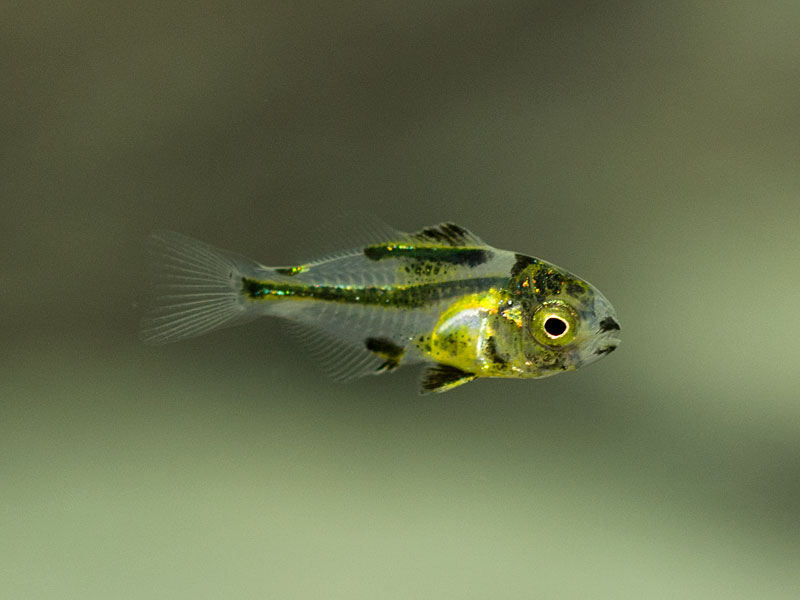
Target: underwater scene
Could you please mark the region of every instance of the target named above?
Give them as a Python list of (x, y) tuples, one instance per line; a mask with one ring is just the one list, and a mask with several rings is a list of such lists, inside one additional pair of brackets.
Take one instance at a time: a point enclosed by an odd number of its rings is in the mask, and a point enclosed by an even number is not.
[(0, 598), (651, 599), (792, 599), (800, 596), (800, 48), (800, 4), (793, 2), (478, 2), (117, 2), (47, 3), (36, 0), (3, 8), (1, 236), (4, 245), (0, 402)]

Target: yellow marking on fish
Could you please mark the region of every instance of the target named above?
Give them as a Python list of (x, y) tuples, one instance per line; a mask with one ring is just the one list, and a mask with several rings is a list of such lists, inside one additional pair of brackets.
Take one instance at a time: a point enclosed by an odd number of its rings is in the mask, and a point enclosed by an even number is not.
[(473, 373), (476, 368), (482, 330), (488, 316), (497, 313), (497, 308), (500, 301), (500, 293), (492, 287), (486, 292), (471, 295), (453, 303), (441, 316), (431, 335), (429, 355), (436, 362), (449, 365)]

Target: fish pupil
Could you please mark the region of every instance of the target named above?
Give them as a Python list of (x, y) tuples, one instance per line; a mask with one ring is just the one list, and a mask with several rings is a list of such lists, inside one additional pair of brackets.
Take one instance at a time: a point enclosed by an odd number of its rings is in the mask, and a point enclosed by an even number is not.
[(554, 338), (563, 335), (567, 329), (567, 323), (562, 319), (555, 317), (548, 317), (544, 323), (544, 328), (547, 334)]

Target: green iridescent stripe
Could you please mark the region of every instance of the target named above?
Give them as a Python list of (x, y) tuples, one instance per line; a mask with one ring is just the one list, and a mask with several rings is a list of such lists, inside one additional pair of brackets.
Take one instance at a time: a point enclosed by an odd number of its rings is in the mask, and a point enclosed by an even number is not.
[(433, 283), (426, 283), (392, 286), (356, 286), (298, 285), (242, 278), (243, 293), (252, 300), (270, 300), (284, 298), (314, 300), (366, 305), (402, 308), (418, 308), (441, 300), (474, 293), (492, 288), (501, 288), (508, 282), (508, 278), (494, 277), (485, 277)]

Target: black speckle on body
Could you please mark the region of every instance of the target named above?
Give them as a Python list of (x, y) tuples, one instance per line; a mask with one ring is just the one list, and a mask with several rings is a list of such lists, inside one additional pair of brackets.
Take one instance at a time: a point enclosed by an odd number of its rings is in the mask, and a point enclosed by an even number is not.
[(537, 296), (547, 297), (559, 294), (565, 282), (563, 275), (559, 272), (550, 267), (543, 267), (538, 269), (532, 277), (532, 285)]
[(443, 268), (437, 263), (414, 261), (408, 265), (405, 269), (407, 273), (412, 274), (418, 277), (427, 277), (439, 275)]

